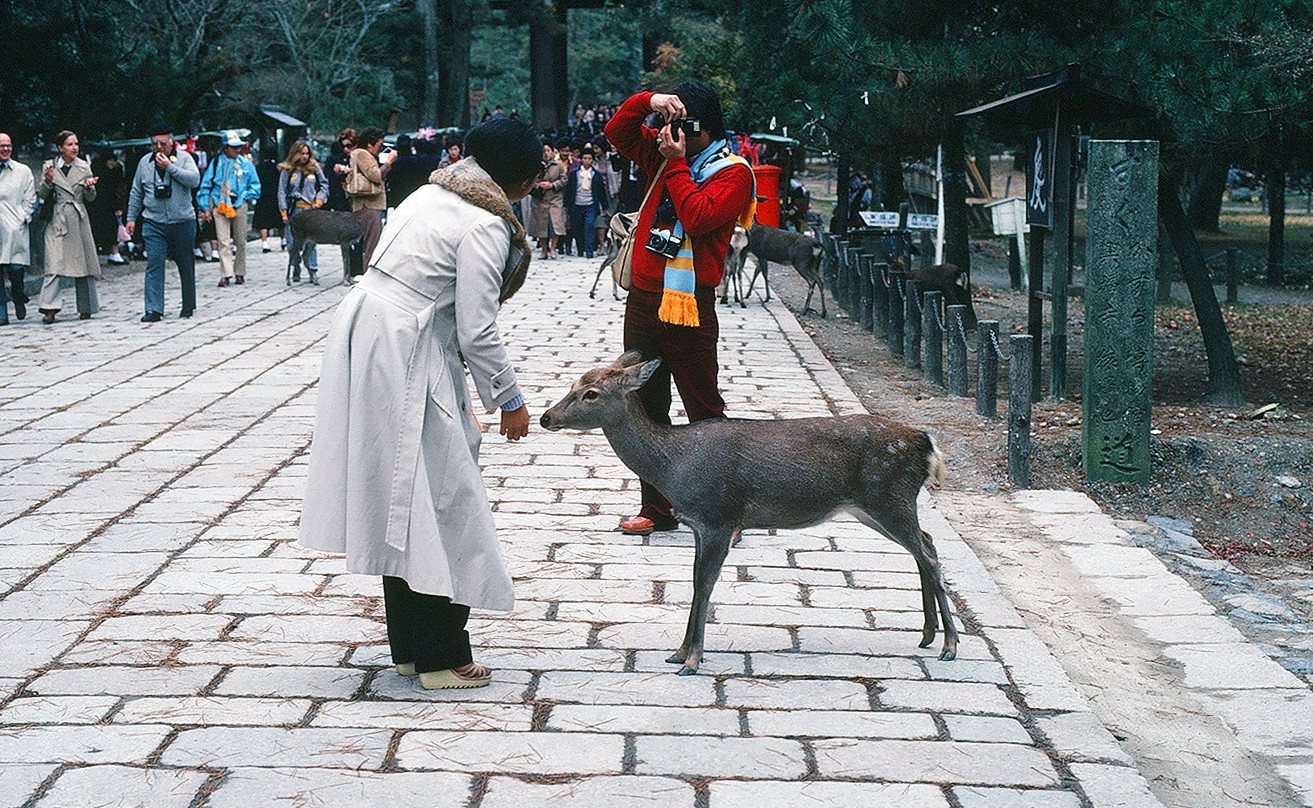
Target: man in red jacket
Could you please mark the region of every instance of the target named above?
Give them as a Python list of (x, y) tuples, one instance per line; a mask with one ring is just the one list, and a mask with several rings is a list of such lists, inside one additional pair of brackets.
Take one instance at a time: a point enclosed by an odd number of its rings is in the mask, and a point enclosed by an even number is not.
[[(671, 379), (677, 386), (690, 422), (724, 416), (725, 405), (717, 384), (718, 323), (715, 307), (715, 288), (722, 279), (725, 257), (736, 221), (749, 226), (756, 200), (751, 166), (728, 150), (720, 102), (711, 86), (702, 82), (684, 82), (668, 93), (640, 93), (628, 99), (608, 122), (604, 132), (617, 151), (638, 165), (653, 184), (637, 221), (638, 240), (633, 255), (632, 285), (625, 308), (624, 350), (639, 350), (647, 358), (664, 357), (663, 366), (638, 393), (647, 413), (657, 422), (670, 423)], [(641, 481), (641, 512), (620, 524), (624, 533), (643, 534), (676, 527), (669, 501), (648, 482)], [(644, 118), (658, 112), (666, 123), (658, 131), (644, 125)]]

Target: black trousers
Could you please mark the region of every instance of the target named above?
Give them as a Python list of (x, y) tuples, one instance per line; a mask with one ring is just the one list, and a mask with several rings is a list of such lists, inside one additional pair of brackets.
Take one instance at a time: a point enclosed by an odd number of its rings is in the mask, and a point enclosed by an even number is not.
[(415, 663), (417, 672), (430, 672), (460, 667), (473, 661), (469, 635), (465, 628), (470, 611), (468, 606), (453, 603), (449, 598), (414, 592), (402, 578), (383, 576), (383, 585), (387, 631), (393, 664)]

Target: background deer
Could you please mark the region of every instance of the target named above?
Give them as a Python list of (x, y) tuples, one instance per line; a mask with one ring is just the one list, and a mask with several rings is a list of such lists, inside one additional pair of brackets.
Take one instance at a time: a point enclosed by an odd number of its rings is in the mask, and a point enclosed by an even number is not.
[(742, 285), (742, 271), (748, 240), (747, 232), (742, 226), (735, 224), (726, 257), (721, 285), (721, 304), (728, 304), (728, 297), (732, 287), (735, 302), (739, 303), (742, 308), (746, 308), (746, 299), (743, 294)]
[(941, 483), (945, 472), (942, 456), (927, 433), (881, 417), (868, 415), (780, 420), (712, 419), (685, 425), (658, 425), (647, 415), (635, 393), (661, 364), (661, 358), (644, 362), (638, 351), (627, 352), (611, 365), (587, 371), (565, 397), (542, 415), (540, 423), (546, 430), (601, 428), (622, 463), (671, 499), (676, 518), (693, 529), (695, 544), (692, 603), (684, 640), (668, 662), (683, 664), (680, 675), (695, 674), (703, 655), (704, 630), (711, 593), (734, 538), (742, 529), (796, 529), (818, 524), (842, 509), (911, 552), (920, 574), (924, 622), (920, 648), (932, 644), (937, 630), (937, 606), (943, 622), (944, 641), (940, 659), (955, 658), (958, 638), (931, 537), (919, 528), (916, 504), (918, 492), (928, 478)]
[(765, 300), (770, 300), (769, 279), (769, 261), (790, 264), (808, 284), (808, 292), (802, 315), (810, 311), (810, 303), (814, 292), (820, 288), (821, 317), (826, 317), (824, 282), (820, 272), (822, 245), (817, 239), (803, 233), (785, 230), (756, 223), (747, 233), (746, 250), (740, 254), (740, 276), (748, 255), (755, 257), (757, 264), (745, 297), (750, 296), (758, 276), (762, 276), (765, 289)]

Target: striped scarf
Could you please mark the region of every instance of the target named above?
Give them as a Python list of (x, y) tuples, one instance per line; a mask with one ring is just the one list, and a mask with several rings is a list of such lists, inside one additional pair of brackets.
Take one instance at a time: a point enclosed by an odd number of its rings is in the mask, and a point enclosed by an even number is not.
[[(691, 236), (685, 233), (682, 223), (676, 221), (671, 235), (681, 242), (677, 257), (667, 260), (663, 282), (663, 295), (658, 314), (660, 320), (669, 324), (696, 327), (700, 325), (695, 294), (696, 279)], [(722, 169), (737, 163), (752, 168), (745, 160), (731, 152), (725, 139), (721, 138), (712, 142), (689, 163), (690, 173), (695, 184), (700, 185)], [(755, 176), (748, 205), (738, 218), (745, 228), (750, 227), (755, 215), (756, 201)]]

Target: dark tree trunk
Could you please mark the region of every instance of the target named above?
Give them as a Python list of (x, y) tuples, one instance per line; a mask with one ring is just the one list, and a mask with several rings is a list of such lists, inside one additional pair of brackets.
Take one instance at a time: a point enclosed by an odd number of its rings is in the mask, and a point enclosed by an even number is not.
[(438, 11), (437, 0), (416, 0), (423, 22), (423, 36), (424, 56), (420, 116), (422, 125), (436, 125), (440, 119), (439, 88), (440, 68), (438, 34)]
[(559, 119), (556, 101), (557, 91), (555, 84), (555, 61), (556, 39), (564, 35), (555, 16), (545, 13), (535, 14), (530, 23), (530, 51), (531, 99), (534, 126), (541, 130), (556, 130), (565, 122)]
[(1286, 206), (1285, 199), (1286, 185), (1284, 164), (1277, 158), (1266, 172), (1265, 181), (1269, 215), (1269, 238), (1266, 282), (1269, 286), (1280, 287), (1285, 283), (1284, 266), (1284, 235)]
[(965, 277), (970, 278), (969, 224), (967, 203), (965, 146), (963, 129), (959, 123), (953, 122), (948, 128), (943, 147), (945, 209), (945, 232), (944, 261), (962, 268)]
[(905, 197), (902, 164), (897, 155), (886, 152), (882, 157), (880, 170), (881, 175), (880, 202), (885, 210), (897, 210)]
[[(12, 55), (5, 60), (6, 70), (0, 72), (0, 119), (6, 127), (13, 127), (17, 117), (17, 96), (13, 74), (14, 66), (11, 61), (15, 48), (13, 29), (13, 15), (12, 0), (0, 0), (0, 53)], [(8, 132), (18, 147), (22, 135), (17, 128), (11, 128)]]
[(1200, 167), (1192, 188), (1188, 210), (1188, 218), (1193, 229), (1214, 233), (1220, 232), (1219, 222), (1222, 199), (1225, 188), (1228, 168), (1225, 161), (1216, 157), (1208, 157)]
[(838, 158), (836, 183), (837, 191), (837, 202), (830, 226), (830, 233), (841, 236), (846, 235), (848, 222), (850, 215), (848, 202), (849, 188), (848, 188), (851, 176), (850, 161), (846, 154), (840, 154)]
[(470, 0), (442, 0), (445, 19), (450, 31), (450, 46), (443, 55), (446, 81), (442, 82), (441, 91), (448, 116), (448, 124), (466, 129), (470, 126), (471, 118), (469, 95), (470, 57), (472, 38), (472, 13)]
[(1204, 342), (1209, 367), (1208, 390), (1204, 400), (1214, 405), (1239, 407), (1244, 404), (1237, 360), (1207, 270), (1202, 251), (1182, 207), (1177, 189), (1179, 182), (1179, 172), (1166, 171), (1159, 176), (1159, 214), (1179, 260), (1182, 273), (1189, 288)]
[(657, 66), (656, 62), (660, 46), (665, 40), (660, 31), (653, 30), (644, 33), (642, 37), (642, 52), (643, 70), (647, 72), (655, 72)]

